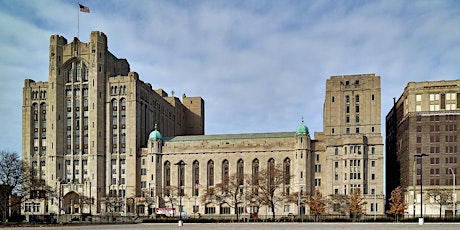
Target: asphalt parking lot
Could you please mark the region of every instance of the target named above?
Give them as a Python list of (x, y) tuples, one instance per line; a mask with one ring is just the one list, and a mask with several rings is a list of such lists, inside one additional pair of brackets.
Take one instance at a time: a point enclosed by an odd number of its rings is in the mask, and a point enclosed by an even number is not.
[(89, 230), (93, 229), (102, 230), (110, 230), (127, 229), (144, 230), (153, 229), (158, 230), (181, 229), (191, 229), (216, 230), (220, 229), (239, 230), (253, 230), (257, 229), (270, 230), (301, 230), (299, 229), (326, 230), (339, 229), (348, 230), (391, 229), (429, 229), (456, 230), (460, 229), (460, 223), (426, 223), (423, 225), (418, 225), (418, 223), (187, 223), (185, 222), (182, 227), (175, 223), (161, 223), (139, 224), (102, 225), (69, 226), (56, 226), (52, 227), (46, 226), (27, 227), (7, 228), (2, 229), (27, 229), (54, 230), (58, 229), (79, 230)]

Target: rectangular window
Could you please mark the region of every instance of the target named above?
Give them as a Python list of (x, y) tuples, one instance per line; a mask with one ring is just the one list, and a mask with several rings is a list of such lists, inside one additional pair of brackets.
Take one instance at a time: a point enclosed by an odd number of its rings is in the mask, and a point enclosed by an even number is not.
[(321, 186), (321, 179), (316, 178), (315, 181), (315, 186)]
[(290, 212), (290, 205), (284, 205), (284, 212)]
[(315, 171), (316, 173), (320, 173), (321, 171), (321, 165), (315, 165)]
[(446, 97), (445, 99), (445, 94), (441, 94), (441, 102), (440, 109), (445, 109), (446, 107), (446, 99), (445, 101)]

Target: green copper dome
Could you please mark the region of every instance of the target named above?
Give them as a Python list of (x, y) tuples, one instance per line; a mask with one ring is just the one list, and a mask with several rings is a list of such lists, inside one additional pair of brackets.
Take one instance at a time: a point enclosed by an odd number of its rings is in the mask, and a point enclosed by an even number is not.
[(149, 136), (149, 140), (159, 140), (157, 139), (163, 140), (163, 138), (161, 134), (157, 129), (157, 125), (155, 123), (155, 130), (150, 133)]
[(303, 118), (302, 120), (302, 124), (300, 124), (296, 130), (296, 134), (309, 134), (309, 131), (307, 126), (305, 124), (304, 126)]

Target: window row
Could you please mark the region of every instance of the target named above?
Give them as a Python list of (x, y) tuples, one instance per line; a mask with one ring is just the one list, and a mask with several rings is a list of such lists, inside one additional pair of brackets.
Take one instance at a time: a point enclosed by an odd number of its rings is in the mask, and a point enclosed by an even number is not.
[[(198, 195), (199, 188), (203, 186), (200, 181), (200, 164), (198, 161), (194, 161), (191, 169), (193, 194)], [(206, 167), (206, 174), (207, 187), (214, 186), (215, 184), (215, 166), (213, 160), (208, 160)], [(243, 185), (245, 181), (245, 166), (243, 160), (239, 159), (237, 162), (235, 171), (236, 181), (239, 185)], [(229, 161), (225, 159), (222, 161), (221, 170), (221, 175), (222, 183), (229, 183), (230, 173), (230, 166)], [(185, 186), (185, 163), (181, 161), (176, 164), (178, 172), (178, 177), (177, 186), (181, 187)], [(167, 160), (164, 164), (164, 186), (167, 187), (172, 186), (171, 181), (171, 172), (173, 165)], [(289, 158), (286, 158), (283, 162), (282, 167), (284, 177), (285, 175), (284, 185), (289, 185), (290, 183), (291, 170), (290, 165), (291, 163)], [(259, 160), (255, 158), (252, 162), (251, 174), (252, 172), (252, 183), (257, 184), (259, 169)], [(272, 158), (267, 161), (267, 172), (268, 176), (273, 174), (269, 172), (274, 172), (275, 168), (275, 160)]]
[(86, 82), (88, 81), (89, 73), (89, 71), (85, 64), (82, 62), (73, 62), (66, 68), (65, 73), (66, 71), (66, 81), (67, 83), (78, 82), (82, 82), (80, 81)]
[[(345, 103), (348, 104), (350, 103), (350, 97), (351, 96), (347, 95), (345, 97)], [(361, 96), (357, 95), (355, 97), (355, 102), (356, 104), (360, 102), (360, 97)], [(335, 102), (335, 98), (333, 95), (331, 98), (331, 102), (333, 103)], [(371, 100), (374, 101), (375, 99), (375, 97), (373, 93), (371, 96)]]
[(122, 85), (124, 86), (111, 86), (110, 93), (111, 91), (111, 95), (126, 95), (126, 86)]
[(32, 99), (36, 100), (37, 99), (46, 99), (47, 93), (46, 91), (32, 91)]
[(89, 89), (85, 87), (81, 90), (78, 88), (72, 89), (74, 90), (70, 89), (66, 89), (66, 97), (73, 97), (71, 96), (80, 97), (81, 95), (81, 91), (82, 93), (82, 95), (85, 97), (89, 96)]

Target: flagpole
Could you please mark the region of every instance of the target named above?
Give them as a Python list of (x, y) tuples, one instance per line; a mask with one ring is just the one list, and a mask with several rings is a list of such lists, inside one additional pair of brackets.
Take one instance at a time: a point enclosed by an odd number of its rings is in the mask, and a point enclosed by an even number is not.
[(79, 39), (79, 19), (80, 5), (78, 1), (77, 16), (77, 39)]

